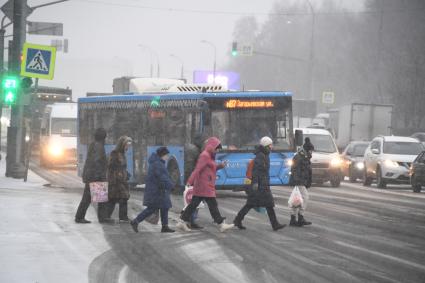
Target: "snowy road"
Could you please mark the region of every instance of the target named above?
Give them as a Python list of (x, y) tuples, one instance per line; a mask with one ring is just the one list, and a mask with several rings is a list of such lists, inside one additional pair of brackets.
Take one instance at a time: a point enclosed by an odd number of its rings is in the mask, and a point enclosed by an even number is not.
[[(71, 259), (85, 274), (88, 282), (372, 282), (425, 282), (425, 193), (415, 194), (407, 187), (391, 187), (385, 190), (374, 188), (365, 188), (358, 184), (343, 184), (342, 188), (316, 187), (310, 190), (310, 203), (306, 217), (313, 222), (313, 226), (302, 228), (288, 227), (278, 232), (272, 232), (266, 216), (252, 210), (243, 223), (249, 229), (244, 231), (234, 230), (222, 235), (211, 222), (207, 209), (201, 209), (200, 224), (206, 227), (203, 231), (188, 233), (161, 234), (157, 225), (141, 224), (139, 234), (134, 233), (128, 224), (102, 225), (97, 223), (81, 226), (73, 223), (73, 215), (81, 193), (81, 183), (72, 170), (42, 170), (35, 168), (44, 178), (50, 180), (54, 186), (43, 193), (52, 195), (46, 199), (59, 199), (63, 202), (44, 203), (45, 213), (34, 218), (48, 222), (58, 218), (67, 228), (69, 233), (82, 233), (80, 229), (88, 229), (91, 236), (101, 243), (106, 240), (96, 255), (82, 252), (81, 257)], [(244, 202), (243, 193), (220, 192), (218, 202), (222, 213), (231, 221)], [(273, 189), (276, 198), (278, 219), (283, 223), (288, 223), (289, 213), (286, 205), (290, 190), (287, 186)], [(129, 209), (130, 218), (141, 210), (142, 192), (133, 192)], [(182, 205), (180, 197), (174, 197), (170, 223), (173, 228)], [(88, 251), (81, 243), (67, 243), (77, 250)], [(9, 190), (0, 190), (1, 199), (10, 194)], [(44, 270), (34, 261), (31, 270)], [(90, 209), (89, 219), (95, 220), (94, 210)], [(44, 241), (48, 241), (55, 234), (46, 234)], [(32, 201), (25, 200), (30, 210)], [(56, 282), (50, 279), (39, 282)], [(84, 276), (75, 272), (74, 276)], [(50, 215), (54, 210), (57, 215)], [(30, 247), (28, 253), (33, 253)]]

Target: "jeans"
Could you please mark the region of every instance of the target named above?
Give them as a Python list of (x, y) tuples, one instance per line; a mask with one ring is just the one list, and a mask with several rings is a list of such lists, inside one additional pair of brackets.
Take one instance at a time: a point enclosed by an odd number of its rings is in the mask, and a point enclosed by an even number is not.
[(107, 204), (108, 208), (107, 218), (111, 218), (113, 212), (117, 203), (119, 204), (119, 219), (122, 220), (126, 220), (128, 219), (127, 210), (128, 210), (127, 199), (110, 199)]
[(181, 219), (186, 222), (191, 222), (192, 216), (201, 202), (204, 200), (207, 204), (211, 215), (214, 220), (215, 223), (219, 224), (223, 223), (223, 222), (225, 218), (222, 217), (218, 208), (218, 205), (215, 197), (207, 197), (193, 196), (191, 202), (186, 208), (183, 212), (181, 216)]
[(76, 220), (81, 220), (85, 218), (85, 215), (87, 210), (90, 205), (91, 201), (91, 197), (89, 183), (86, 183), (85, 186), (82, 198), (78, 207), (75, 217)]
[[(243, 220), (245, 216), (249, 211), (251, 209), (255, 207), (247, 204), (246, 203), (238, 213), (234, 221), (234, 222), (239, 223), (241, 223)], [(275, 212), (273, 207), (266, 207), (267, 213), (272, 227), (276, 227), (278, 224), (278, 223)]]
[[(159, 208), (150, 207), (148, 207), (142, 211), (135, 219), (136, 222), (139, 223), (143, 221), (146, 218), (154, 213)], [(168, 210), (170, 209), (161, 208), (160, 211), (160, 215), (162, 226), (164, 226), (168, 225)]]

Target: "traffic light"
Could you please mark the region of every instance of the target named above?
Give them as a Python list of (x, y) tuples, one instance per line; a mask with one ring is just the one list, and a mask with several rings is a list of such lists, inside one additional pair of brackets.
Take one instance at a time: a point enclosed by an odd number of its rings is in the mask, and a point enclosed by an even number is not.
[(232, 48), (231, 55), (234, 57), (238, 55), (237, 44), (237, 42), (232, 42)]
[(2, 99), (5, 104), (10, 105), (15, 104), (17, 100), (18, 96), (19, 86), (20, 82), (18, 77), (11, 76), (7, 76), (3, 78), (2, 83)]

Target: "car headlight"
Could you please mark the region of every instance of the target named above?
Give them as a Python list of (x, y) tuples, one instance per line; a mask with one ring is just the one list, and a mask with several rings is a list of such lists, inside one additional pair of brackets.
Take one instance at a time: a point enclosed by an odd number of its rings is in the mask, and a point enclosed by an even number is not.
[(334, 167), (340, 167), (342, 163), (342, 159), (338, 157), (337, 158), (333, 158), (330, 163), (331, 166)]
[(63, 153), (64, 152), (62, 147), (58, 145), (52, 145), (49, 147), (49, 151), (50, 155), (57, 157), (62, 155)]
[(356, 168), (360, 170), (363, 170), (364, 168), (364, 163), (362, 162), (357, 162), (355, 165)]
[(397, 162), (390, 160), (385, 160), (384, 165), (385, 163), (385, 166), (394, 168), (399, 166)]

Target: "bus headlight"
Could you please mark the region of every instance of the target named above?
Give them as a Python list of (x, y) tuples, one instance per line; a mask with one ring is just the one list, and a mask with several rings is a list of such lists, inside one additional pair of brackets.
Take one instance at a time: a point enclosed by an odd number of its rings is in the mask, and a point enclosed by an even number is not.
[(57, 157), (62, 156), (64, 152), (63, 148), (59, 145), (52, 145), (50, 146), (49, 147), (49, 154), (55, 157)]
[(342, 164), (342, 159), (338, 157), (334, 158), (333, 158), (330, 163), (331, 166), (334, 167), (340, 167)]

